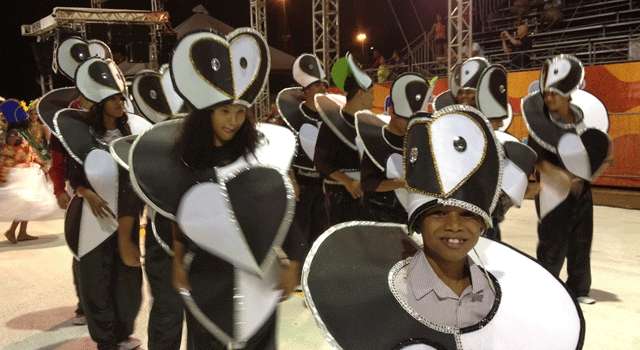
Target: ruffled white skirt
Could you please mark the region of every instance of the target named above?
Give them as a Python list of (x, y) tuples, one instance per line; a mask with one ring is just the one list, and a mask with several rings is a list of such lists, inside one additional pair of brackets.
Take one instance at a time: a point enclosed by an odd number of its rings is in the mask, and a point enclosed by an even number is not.
[(64, 217), (64, 210), (59, 209), (56, 198), (53, 192), (53, 187), (51, 182), (47, 178), (40, 166), (34, 165), (33, 166), (24, 168), (5, 168), (6, 174), (6, 182), (0, 184), (0, 221), (9, 221), (18, 220), (22, 221), (39, 220), (59, 219)]

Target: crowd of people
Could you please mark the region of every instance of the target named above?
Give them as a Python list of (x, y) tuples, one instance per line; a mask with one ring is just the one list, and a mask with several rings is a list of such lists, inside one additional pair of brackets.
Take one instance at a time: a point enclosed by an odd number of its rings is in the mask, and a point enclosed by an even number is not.
[[(522, 100), (523, 114), (530, 134), (526, 144), (505, 132), (512, 117), (508, 99), (506, 69), (477, 56), (451, 68), (448, 90), (434, 97), (432, 85), (417, 73), (394, 75), (383, 115), (371, 112), (374, 82), (350, 53), (336, 61), (327, 74), (318, 57), (305, 53), (295, 60), (291, 73), (297, 85), (280, 91), (275, 102), (279, 117), (262, 124), (251, 109), (270, 72), (269, 47), (263, 36), (251, 29), (240, 28), (225, 36), (207, 31), (192, 32), (179, 40), (169, 63), (158, 70), (138, 72), (129, 88), (106, 43), (72, 37), (60, 43), (54, 53), (56, 71), (74, 83), (74, 87), (51, 90), (29, 108), (9, 100), (3, 104), (1, 204), (11, 202), (11, 228), (5, 235), (12, 243), (36, 238), (26, 233), (26, 221), (54, 214), (58, 206), (65, 209), (65, 239), (74, 256), (72, 270), (79, 300), (77, 324), (84, 320), (99, 350), (136, 349), (142, 344), (131, 335), (141, 304), (142, 260), (153, 298), (148, 328), (149, 349), (180, 349), (185, 319), (188, 349), (277, 349), (277, 305), (298, 287), (330, 344), (350, 349), (401, 349), (424, 345), (444, 350), (465, 347), (493, 349), (539, 348), (581, 349), (585, 330), (579, 303), (592, 304), (589, 257), (594, 226), (590, 185), (610, 160), (610, 139), (599, 127), (609, 116), (593, 113), (602, 102), (582, 89), (585, 70), (575, 56), (559, 55), (543, 64), (537, 88)], [(505, 244), (499, 226), (512, 206), (520, 206), (534, 176), (540, 185), (536, 200), (539, 242), (536, 261)], [(19, 168), (35, 169), (29, 184), (38, 183), (37, 201), (25, 201), (15, 189), (27, 176), (12, 173)], [(558, 278), (566, 257), (569, 277), (565, 285)], [(330, 82), (344, 94), (327, 93)], [(146, 222), (144, 242), (140, 241), (141, 220)], [(513, 45), (524, 38), (504, 36)]]

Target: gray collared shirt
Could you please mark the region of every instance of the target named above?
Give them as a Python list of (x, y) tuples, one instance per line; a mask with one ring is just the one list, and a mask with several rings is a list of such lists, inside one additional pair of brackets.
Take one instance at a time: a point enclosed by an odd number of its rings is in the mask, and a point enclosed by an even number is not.
[(419, 251), (411, 260), (407, 268), (406, 295), (408, 305), (421, 316), (434, 323), (451, 327), (463, 328), (476, 324), (488, 315), (494, 304), (495, 296), (484, 273), (480, 269), (469, 257), (468, 259), (471, 281), (471, 285), (465, 289), (460, 296), (453, 292), (436, 274), (427, 260), (423, 251)]

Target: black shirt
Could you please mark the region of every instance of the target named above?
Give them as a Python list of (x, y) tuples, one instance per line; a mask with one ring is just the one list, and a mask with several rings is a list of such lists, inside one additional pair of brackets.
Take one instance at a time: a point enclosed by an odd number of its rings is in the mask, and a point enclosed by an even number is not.
[[(323, 123), (320, 128), (318, 138), (316, 145), (314, 164), (321, 175), (326, 179), (332, 180), (329, 175), (334, 172), (347, 170), (358, 171), (360, 167), (359, 153), (340, 140), (326, 123)], [(346, 119), (350, 121), (354, 120), (353, 116), (343, 113)], [(355, 136), (353, 141), (355, 145)]]
[[(362, 159), (361, 166), (362, 189), (366, 192), (376, 192), (376, 190), (382, 181), (387, 180), (386, 172), (379, 169), (372, 161), (367, 153), (365, 152)], [(385, 137), (395, 148), (402, 148), (404, 139), (403, 136), (396, 135), (385, 129), (384, 132)], [(389, 156), (393, 153), (399, 153), (401, 152), (389, 146)], [(380, 165), (386, 166), (387, 159), (382, 159), (377, 162), (384, 162)], [(384, 142), (386, 141), (382, 140), (380, 141)]]

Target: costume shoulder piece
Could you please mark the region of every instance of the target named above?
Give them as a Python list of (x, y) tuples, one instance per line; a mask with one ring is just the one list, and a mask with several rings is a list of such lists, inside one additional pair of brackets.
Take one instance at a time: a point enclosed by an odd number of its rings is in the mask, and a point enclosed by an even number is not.
[[(200, 170), (191, 168), (182, 158), (175, 147), (175, 141), (179, 137), (184, 120), (176, 119), (157, 124), (138, 137), (134, 142), (129, 153), (129, 164), (131, 180), (135, 190), (144, 201), (160, 214), (174, 220), (180, 201), (186, 191), (197, 183), (204, 182), (216, 182), (220, 175), (220, 168), (204, 169)], [(258, 130), (261, 135), (262, 139), (254, 156), (247, 155), (247, 159), (241, 158), (224, 169), (230, 169), (241, 168), (247, 164), (265, 164), (281, 169), (287, 169), (295, 152), (295, 138), (291, 132), (285, 128), (266, 124), (258, 124)], [(159, 173), (157, 169), (165, 169)]]
[(304, 111), (302, 106), (304, 102), (304, 98), (302, 88), (293, 87), (284, 89), (277, 95), (276, 103), (279, 113), (286, 124), (298, 137), (300, 147), (304, 153), (304, 157), (297, 156), (294, 166), (303, 168), (309, 170), (315, 169), (313, 162), (320, 123), (320, 120), (309, 114)]
[(341, 100), (338, 95), (326, 94), (318, 94), (314, 97), (316, 107), (323, 121), (340, 140), (350, 148), (355, 151), (357, 150), (357, 146), (355, 143), (356, 132), (354, 122), (346, 119), (342, 111), (344, 104)]
[[(53, 122), (56, 134), (71, 157), (77, 162), (82, 164), (90, 152), (95, 149), (100, 149), (109, 152), (109, 144), (102, 142), (95, 133), (88, 121), (90, 120), (90, 112), (76, 109), (66, 108), (56, 112)], [(142, 117), (132, 114), (127, 115), (129, 127), (133, 135), (139, 134), (150, 128), (151, 124)]]
[(317, 322), (332, 346), (341, 349), (387, 350), (392, 349), (436, 349), (440, 350), (487, 349), (560, 349), (573, 350), (582, 348), (584, 333), (584, 322), (580, 309), (562, 283), (531, 258), (501, 243), (481, 238), (470, 258), (485, 269), (492, 280), (496, 290), (495, 302), (490, 312), (477, 324), (461, 329), (436, 323), (423, 317), (409, 306), (405, 282), (409, 258), (421, 248), (409, 238), (404, 225), (373, 223), (342, 223), (328, 230), (316, 240), (304, 264), (302, 282), (307, 303)]
[(388, 123), (388, 116), (384, 115), (377, 115), (369, 111), (361, 111), (356, 113), (355, 120), (358, 139), (362, 142), (363, 150), (376, 167), (382, 172), (386, 172), (387, 159), (394, 153), (401, 153), (403, 145), (400, 143), (393, 143), (386, 135), (386, 130)]
[(529, 177), (533, 172), (537, 157), (537, 153), (530, 147), (522, 143), (515, 137), (507, 133), (500, 131), (495, 131), (496, 136), (503, 148), (504, 152), (503, 175), (501, 187), (502, 191), (508, 195), (512, 203), (520, 207), (525, 195)]
[(443, 109), (431, 115), (424, 113), (418, 113), (411, 119), (405, 139), (404, 158), (406, 179), (410, 195), (408, 212), (410, 217), (410, 227), (416, 218), (430, 202), (445, 205), (459, 206), (483, 218), (488, 227), (492, 226), (490, 215), (495, 207), (499, 196), (499, 186), (502, 176), (502, 149), (497, 143), (492, 129), (480, 111), (468, 106), (454, 105)]
[(507, 81), (507, 73), (505, 68), (499, 65), (491, 65), (484, 69), (481, 74), (477, 84), (476, 101), (476, 107), (489, 119), (501, 119), (510, 117), (511, 111), (510, 105), (508, 100)]
[(522, 107), (523, 115), (530, 137), (542, 148), (558, 158), (549, 160), (555, 163), (560, 162), (564, 168), (576, 176), (588, 181), (592, 181), (594, 176), (603, 165), (610, 151), (611, 141), (607, 134), (609, 124), (608, 119), (608, 113), (603, 103), (596, 97), (583, 90), (576, 90), (571, 94), (577, 96), (571, 100), (572, 110), (581, 122), (574, 124), (565, 124), (553, 120), (545, 106), (542, 93), (538, 92), (529, 95), (522, 100)]
[(222, 103), (239, 103), (250, 106), (262, 90), (266, 83), (266, 77), (270, 70), (270, 58), (268, 46), (263, 37), (256, 31), (249, 28), (238, 28), (226, 36), (222, 36), (206, 31), (199, 31), (188, 34), (181, 38), (175, 49), (170, 66), (171, 76), (176, 89), (183, 99), (196, 109), (207, 109)]
[(66, 87), (52, 90), (41, 97), (36, 109), (36, 111), (40, 119), (49, 130), (55, 135), (55, 128), (53, 124), (53, 120), (56, 113), (61, 110), (69, 107), (72, 102), (77, 99), (80, 95), (75, 87)]
[(132, 85), (132, 94), (134, 102), (144, 117), (155, 123), (161, 122), (175, 117), (184, 116), (186, 111), (186, 107), (184, 101), (175, 90), (172, 82), (168, 65), (164, 65), (158, 72), (151, 70), (144, 70), (135, 75)]
[(456, 104), (456, 100), (454, 95), (451, 92), (451, 90), (445, 90), (445, 91), (436, 96), (435, 97), (433, 103), (433, 110), (436, 111), (452, 105)]

